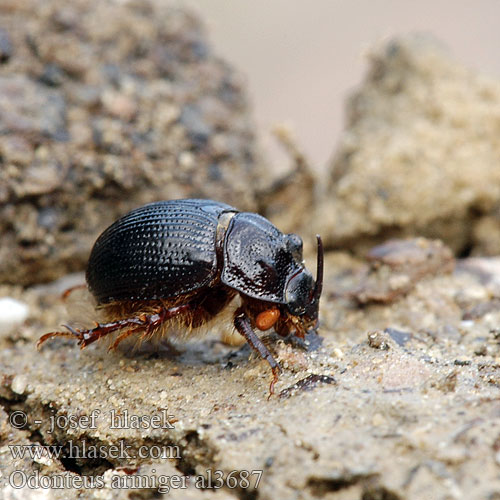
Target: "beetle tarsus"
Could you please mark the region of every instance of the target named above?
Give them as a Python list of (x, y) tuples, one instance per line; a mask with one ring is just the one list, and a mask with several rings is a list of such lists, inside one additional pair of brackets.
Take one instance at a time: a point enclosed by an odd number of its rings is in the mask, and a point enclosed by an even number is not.
[(277, 367), (272, 368), (273, 378), (271, 382), (270, 383), (268, 399), (269, 400), (274, 393), (274, 387), (279, 378), (280, 370), (279, 366), (275, 366)]
[(79, 339), (79, 334), (78, 332), (67, 325), (61, 325), (63, 326), (69, 330), (70, 331), (60, 331), (52, 332), (45, 334), (41, 336), (36, 345), (38, 350), (42, 345), (42, 344), (50, 338), (63, 336), (64, 337), (69, 337), (74, 338), (75, 336)]

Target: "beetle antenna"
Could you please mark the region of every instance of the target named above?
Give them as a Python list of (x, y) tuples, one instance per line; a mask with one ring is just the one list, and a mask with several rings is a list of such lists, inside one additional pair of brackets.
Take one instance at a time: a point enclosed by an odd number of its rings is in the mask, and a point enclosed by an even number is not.
[(322, 241), (320, 235), (316, 235), (317, 239), (317, 265), (316, 282), (313, 295), (313, 301), (318, 302), (322, 293), (323, 281), (324, 254), (323, 246)]

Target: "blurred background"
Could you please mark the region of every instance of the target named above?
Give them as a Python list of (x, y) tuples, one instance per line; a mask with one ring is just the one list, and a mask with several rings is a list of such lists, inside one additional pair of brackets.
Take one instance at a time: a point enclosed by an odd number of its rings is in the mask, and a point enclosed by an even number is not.
[[(346, 2), (286, 0), (242, 2), (196, 0), (0, 0), (0, 234), (0, 281), (27, 285), (53, 280), (67, 273), (84, 269), (89, 250), (99, 232), (129, 210), (152, 200), (207, 197), (265, 215), (284, 232), (297, 232), (308, 242), (320, 233), (328, 250), (341, 249), (364, 255), (367, 249), (392, 237), (422, 236), (441, 239), (459, 256), (500, 254), (500, 29), (500, 4), (499, 0), (398, 2), (390, 0)], [(286, 152), (270, 131), (285, 123), (291, 131)]]
[(280, 122), (290, 126), (298, 142), (316, 169), (323, 170), (332, 154), (342, 129), (344, 101), (349, 92), (360, 83), (367, 66), (364, 55), (377, 42), (393, 36), (414, 32), (431, 33), (449, 47), (451, 54), (466, 65), (494, 76), (500, 76), (500, 31), (498, 23), (500, 16), (500, 2), (496, 0), (459, 1), (453, 0), (423, 0), (416, 2), (390, 0), (362, 1), (316, 0), (312, 3), (298, 0), (254, 0), (250, 2), (230, 2), (223, 0), (184, 0), (179, 4), (188, 6), (199, 13), (207, 26), (209, 38), (216, 52), (245, 75), (261, 145), (274, 163), (283, 162), (282, 152), (270, 134), (271, 127)]

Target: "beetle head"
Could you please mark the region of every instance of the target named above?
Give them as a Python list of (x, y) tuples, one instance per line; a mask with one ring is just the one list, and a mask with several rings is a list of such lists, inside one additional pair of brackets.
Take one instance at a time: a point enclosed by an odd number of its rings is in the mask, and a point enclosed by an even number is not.
[[(318, 234), (317, 239), (318, 246), (316, 283), (314, 281), (311, 274), (307, 269), (303, 268), (293, 275), (286, 284), (285, 293), (286, 306), (292, 318), (300, 318), (301, 328), (295, 328), (305, 330), (316, 327), (318, 318), (319, 303), (322, 291), (323, 275), (323, 245), (320, 237)], [(297, 323), (297, 321), (292, 320), (292, 323)]]

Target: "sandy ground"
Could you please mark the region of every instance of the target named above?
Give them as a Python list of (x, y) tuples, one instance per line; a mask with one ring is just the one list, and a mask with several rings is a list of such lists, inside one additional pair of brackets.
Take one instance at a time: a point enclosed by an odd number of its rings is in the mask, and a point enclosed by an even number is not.
[[(152, 481), (140, 498), (152, 498), (164, 477), (206, 475), (209, 469), (225, 476), (224, 488), (202, 491), (186, 479), (192, 498), (273, 498), (398, 499), (493, 498), (499, 494), (499, 350), (498, 343), (500, 266), (496, 259), (470, 259), (459, 262), (451, 274), (448, 255), (420, 240), (417, 245), (395, 245), (391, 259), (368, 266), (343, 254), (328, 255), (327, 278), (322, 307), (321, 343), (311, 337), (307, 351), (269, 336), (268, 344), (284, 368), (274, 396), (268, 399), (269, 367), (249, 354), (248, 348), (234, 350), (213, 337), (178, 346), (180, 354), (157, 350), (107, 352), (105, 343), (80, 350), (72, 340), (54, 339), (37, 352), (35, 345), (40, 333), (68, 319), (57, 293), (65, 283), (24, 291), (10, 288), (1, 290), (30, 304), (30, 318), (22, 328), (2, 337), (2, 399), (5, 409), (2, 426), (3, 478), (20, 469), (27, 477), (39, 475), (89, 477), (102, 482), (101, 488), (84, 490), (89, 498), (133, 498), (137, 492), (119, 489), (117, 477), (131, 471)], [(77, 447), (82, 455), (71, 458), (12, 459), (8, 444), (59, 445), (67, 456)], [(98, 445), (103, 453), (122, 448), (116, 457), (80, 458)], [(435, 264), (412, 276), (414, 264), (430, 252)], [(3, 498), (30, 498), (29, 490), (14, 490), (8, 486)], [(263, 473), (256, 489), (242, 481), (248, 470), (254, 481)], [(78, 498), (77, 489), (61, 492), (61, 498)], [(153, 415), (164, 416), (159, 430), (150, 422)], [(130, 416), (141, 416), (141, 428), (136, 430)], [(184, 491), (172, 489), (172, 498), (187, 498)], [(7, 423), (9, 418), (21, 421), (20, 430)], [(163, 459), (150, 457), (163, 448)], [(98, 410), (93, 426), (89, 418)], [(240, 479), (231, 483), (230, 472)], [(40, 490), (31, 490), (34, 499)], [(372, 300), (364, 292), (371, 290)]]

